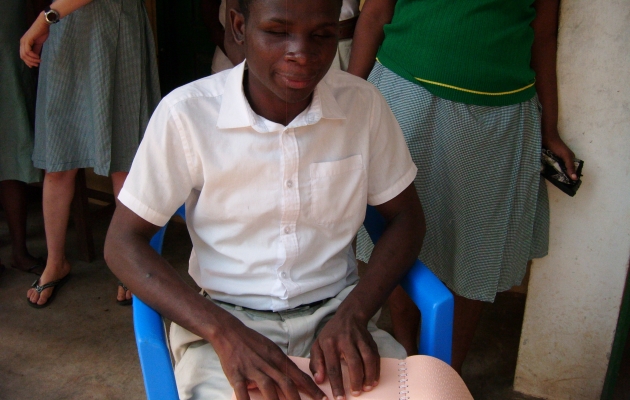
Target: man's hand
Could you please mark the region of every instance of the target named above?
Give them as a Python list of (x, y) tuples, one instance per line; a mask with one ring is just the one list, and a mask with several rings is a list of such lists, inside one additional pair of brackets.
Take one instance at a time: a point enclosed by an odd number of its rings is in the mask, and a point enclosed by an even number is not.
[(386, 227), (381, 237), (375, 245), (366, 271), (357, 285), (342, 302), (334, 316), (325, 326), (311, 347), (310, 369), (317, 383), (322, 383), (328, 375), (335, 400), (346, 398), (342, 379), (341, 364), (342, 358), (347, 363), (350, 387), (353, 396), (358, 396), (363, 391), (369, 391), (377, 384), (380, 376), (380, 357), (376, 344), (367, 328), (370, 319), (384, 303), (394, 288), (404, 276), (417, 258), (425, 230), (424, 216), (413, 182), (392, 200), (375, 207), (385, 219)]
[(311, 347), (310, 369), (317, 383), (322, 383), (328, 375), (333, 395), (336, 399), (345, 398), (345, 394), (341, 366), (341, 359), (345, 360), (348, 366), (350, 388), (353, 396), (359, 396), (362, 391), (369, 391), (378, 384), (380, 373), (380, 358), (377, 346), (367, 328), (368, 319), (360, 318), (355, 314), (338, 311), (335, 315), (325, 326)]
[(299, 369), (278, 347), (275, 343), (253, 330), (248, 328), (230, 314), (225, 323), (212, 340), (212, 344), (219, 357), (223, 370), (235, 393), (237, 400), (249, 400), (248, 389), (258, 388), (266, 400), (286, 399), (291, 400), (300, 400), (300, 391), (316, 400), (328, 399), (325, 395), (310, 377)]

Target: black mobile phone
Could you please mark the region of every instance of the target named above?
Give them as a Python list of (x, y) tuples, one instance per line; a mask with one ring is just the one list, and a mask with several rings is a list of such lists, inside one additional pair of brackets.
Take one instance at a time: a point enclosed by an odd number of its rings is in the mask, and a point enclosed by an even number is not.
[(574, 159), (574, 163), (578, 179), (574, 181), (567, 174), (565, 166), (563, 161), (551, 151), (545, 148), (542, 148), (541, 157), (541, 175), (554, 185), (564, 192), (572, 197), (575, 195), (582, 182), (581, 179), (584, 161), (578, 159)]

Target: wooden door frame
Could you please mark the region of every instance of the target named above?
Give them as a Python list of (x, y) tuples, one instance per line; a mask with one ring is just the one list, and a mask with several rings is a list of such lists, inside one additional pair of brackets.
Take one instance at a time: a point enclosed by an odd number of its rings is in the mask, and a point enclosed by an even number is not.
[(603, 400), (611, 400), (617, 386), (622, 359), (626, 345), (626, 341), (630, 334), (630, 267), (626, 273), (626, 281), (619, 314), (619, 317), (613, 343), (604, 385), (600, 399)]
[(157, 13), (156, 0), (145, 0), (145, 6), (148, 16), (153, 34), (154, 38), (154, 42), (156, 47), (156, 53), (158, 53), (159, 55), (158, 48), (157, 23)]

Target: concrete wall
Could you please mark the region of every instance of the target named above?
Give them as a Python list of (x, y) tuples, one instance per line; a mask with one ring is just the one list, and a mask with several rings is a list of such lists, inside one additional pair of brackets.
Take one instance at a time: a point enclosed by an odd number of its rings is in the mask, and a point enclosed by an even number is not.
[(560, 102), (560, 132), (578, 157), (585, 160), (583, 183), (575, 198), (571, 198), (553, 187), (549, 186), (551, 209), (551, 238), (549, 256), (533, 262), (514, 389), (524, 393), (550, 399), (599, 399), (607, 369), (630, 253), (630, 0), (571, 0), (562, 3), (559, 38), (558, 71)]

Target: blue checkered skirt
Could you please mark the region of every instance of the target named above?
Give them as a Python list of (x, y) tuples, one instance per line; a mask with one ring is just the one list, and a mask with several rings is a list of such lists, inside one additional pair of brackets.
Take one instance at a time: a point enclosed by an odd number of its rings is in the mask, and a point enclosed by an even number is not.
[(159, 84), (153, 37), (142, 0), (97, 0), (84, 6), (50, 27), (50, 35), (43, 48), (36, 107), (34, 165), (50, 172), (64, 171), (76, 168), (93, 167), (96, 174), (105, 175), (120, 171), (128, 171), (151, 114), (160, 99)]
[[(459, 103), (435, 97), (422, 86), (402, 78), (377, 62), (369, 79), (383, 94), (400, 124), (418, 172), (414, 182), (425, 212), (427, 231), (419, 258), (455, 293), (468, 298), (492, 302), (496, 294), (520, 283), (525, 273), (528, 260), (546, 255), (548, 247), (549, 206), (545, 183), (540, 176), (541, 133), (540, 128), (540, 107), (536, 97), (520, 104), (498, 107), (478, 106)], [(373, 246), (366, 232), (362, 228), (357, 239), (357, 257), (364, 262), (369, 259)]]

